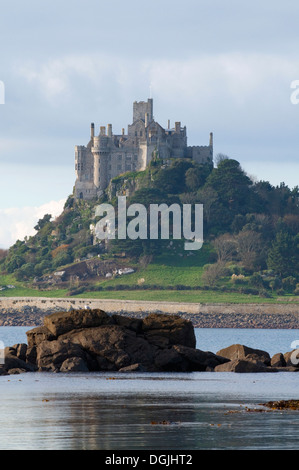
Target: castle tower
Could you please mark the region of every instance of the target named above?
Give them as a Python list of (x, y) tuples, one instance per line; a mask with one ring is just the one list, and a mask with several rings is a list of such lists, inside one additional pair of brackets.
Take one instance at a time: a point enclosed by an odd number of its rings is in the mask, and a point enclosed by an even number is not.
[(93, 146), (91, 149), (93, 155), (94, 161), (93, 181), (96, 188), (99, 188), (100, 178), (100, 137), (98, 136), (94, 138), (93, 142)]
[(147, 102), (142, 101), (140, 102), (135, 101), (133, 104), (133, 123), (139, 120), (141, 120), (145, 121), (145, 115), (147, 114), (148, 123), (152, 121), (153, 119), (153, 99), (149, 98)]
[(75, 163), (76, 179), (74, 193), (76, 198), (90, 200), (100, 197), (107, 188), (112, 179), (129, 171), (143, 171), (156, 153), (166, 162), (174, 158), (190, 158), (199, 163), (203, 164), (208, 163), (213, 165), (213, 133), (211, 132), (209, 138), (209, 145), (191, 147), (187, 145), (187, 133), (186, 126), (182, 127), (180, 120), (174, 123), (174, 128), (170, 128), (170, 121), (168, 121), (166, 130), (154, 120), (153, 109), (153, 99), (149, 97), (148, 101), (133, 102), (133, 123), (128, 125), (128, 134), (123, 127), (120, 134), (113, 134), (111, 124), (99, 127), (99, 134), (95, 136), (95, 127), (93, 122), (90, 126), (90, 139), (87, 146), (75, 146)]

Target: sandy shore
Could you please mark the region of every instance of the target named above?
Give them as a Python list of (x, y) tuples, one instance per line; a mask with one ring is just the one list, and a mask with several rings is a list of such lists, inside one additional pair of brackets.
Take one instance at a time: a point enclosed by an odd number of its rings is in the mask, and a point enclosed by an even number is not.
[(213, 304), (191, 303), (165, 302), (98, 299), (63, 298), (19, 297), (1, 297), (0, 302), (0, 326), (10, 325), (15, 326), (27, 325), (31, 326), (43, 324), (43, 317), (55, 311), (68, 311), (87, 307), (92, 308), (101, 308), (107, 312), (142, 317), (153, 312), (173, 314), (177, 314), (192, 321), (195, 327), (220, 328), (299, 328), (299, 304), (244, 304), (222, 303)]

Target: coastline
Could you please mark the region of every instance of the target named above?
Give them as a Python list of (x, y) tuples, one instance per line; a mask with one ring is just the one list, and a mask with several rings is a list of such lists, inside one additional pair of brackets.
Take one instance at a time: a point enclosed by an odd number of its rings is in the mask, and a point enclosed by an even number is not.
[(260, 328), (295, 329), (299, 328), (299, 304), (263, 304), (203, 303), (190, 303), (142, 301), (107, 299), (59, 298), (27, 297), (0, 297), (0, 326), (38, 326), (43, 324), (44, 316), (57, 311), (70, 311), (74, 309), (99, 308), (110, 314), (120, 314), (133, 316), (140, 319), (151, 313), (160, 313), (175, 314), (192, 321), (194, 327), (203, 328)]

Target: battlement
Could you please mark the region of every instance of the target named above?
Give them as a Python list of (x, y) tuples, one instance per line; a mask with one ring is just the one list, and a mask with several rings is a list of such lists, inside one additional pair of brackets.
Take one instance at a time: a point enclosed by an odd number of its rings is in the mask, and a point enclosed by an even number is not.
[(151, 122), (153, 119), (153, 99), (148, 99), (147, 103), (143, 101), (137, 102), (136, 100), (133, 104), (133, 123), (134, 123), (139, 120), (141, 120), (145, 122), (147, 119), (147, 123)]
[(213, 163), (213, 134), (210, 133), (209, 145), (187, 147), (187, 131), (186, 126), (182, 126), (180, 121), (176, 121), (173, 128), (170, 127), (170, 120), (166, 129), (153, 119), (153, 98), (146, 101), (133, 102), (133, 123), (128, 125), (128, 132), (126, 136), (123, 127), (120, 135), (112, 133), (112, 124), (99, 126), (99, 134), (95, 136), (95, 125), (91, 122), (90, 133), (90, 140), (87, 146), (75, 145), (75, 165), (76, 171), (75, 198), (92, 199), (100, 197), (108, 186), (111, 179), (123, 173), (130, 171), (141, 171), (146, 168), (154, 156), (158, 155), (163, 160), (167, 161), (171, 158), (190, 158), (199, 163)]

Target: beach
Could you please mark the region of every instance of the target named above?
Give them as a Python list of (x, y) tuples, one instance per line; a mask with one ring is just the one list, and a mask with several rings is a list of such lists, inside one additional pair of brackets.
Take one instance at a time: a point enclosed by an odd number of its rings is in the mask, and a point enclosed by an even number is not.
[(192, 321), (194, 327), (203, 328), (262, 328), (297, 329), (299, 322), (299, 303), (280, 303), (282, 304), (260, 303), (234, 304), (230, 303), (188, 303), (120, 300), (71, 298), (16, 297), (1, 297), (0, 302), (0, 326), (37, 326), (42, 325), (45, 316), (57, 311), (68, 311), (87, 308), (99, 308), (108, 313), (114, 313), (133, 316), (137, 318), (142, 318), (150, 313), (160, 313), (175, 314)]

